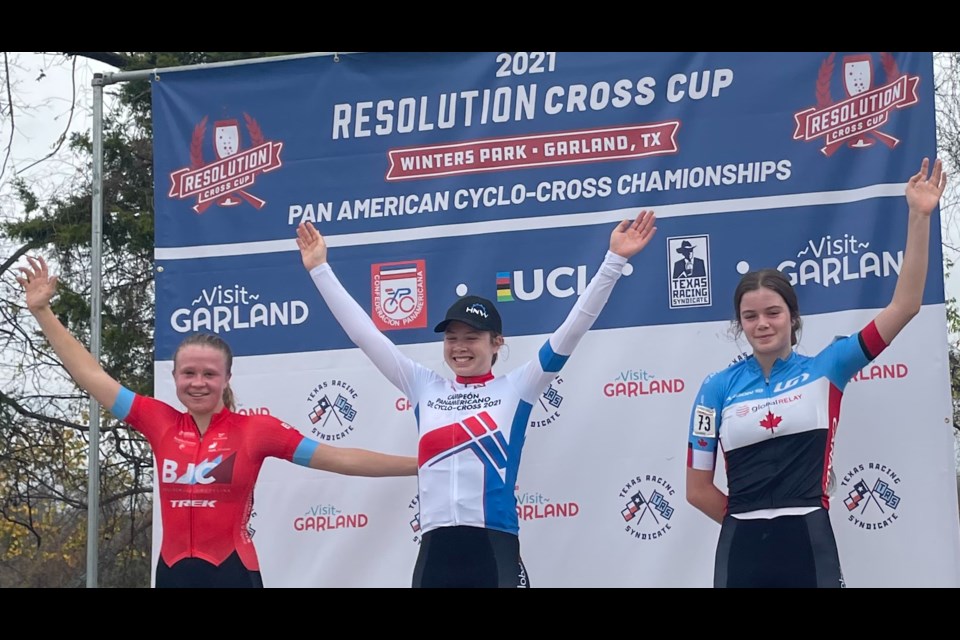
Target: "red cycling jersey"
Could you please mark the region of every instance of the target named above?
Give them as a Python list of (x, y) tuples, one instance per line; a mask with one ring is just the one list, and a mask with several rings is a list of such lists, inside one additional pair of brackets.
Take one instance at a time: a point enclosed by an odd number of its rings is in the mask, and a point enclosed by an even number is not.
[(184, 558), (194, 557), (219, 565), (236, 550), (247, 570), (259, 572), (259, 562), (246, 524), (252, 511), (254, 485), (265, 457), (275, 457), (293, 461), (295, 451), (305, 439), (296, 429), (269, 415), (246, 416), (224, 409), (213, 416), (202, 438), (192, 417), (154, 398), (135, 395), (128, 414), (119, 417), (145, 436), (152, 447), (157, 464), (163, 533), (160, 558), (169, 566)]

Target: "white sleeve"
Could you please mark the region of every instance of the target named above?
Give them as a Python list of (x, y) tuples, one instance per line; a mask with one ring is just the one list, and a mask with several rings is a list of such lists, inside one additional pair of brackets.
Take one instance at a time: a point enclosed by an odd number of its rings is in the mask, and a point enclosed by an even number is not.
[(553, 333), (540, 350), (537, 360), (532, 361), (510, 376), (514, 379), (521, 397), (526, 401), (533, 402), (537, 397), (557, 375), (581, 339), (592, 326), (608, 301), (614, 285), (620, 277), (628, 259), (608, 250), (600, 267), (560, 327)]
[(361, 349), (388, 380), (403, 392), (412, 403), (416, 404), (419, 390), (422, 383), (436, 375), (433, 371), (423, 366), (406, 356), (385, 336), (377, 329), (372, 320), (344, 288), (327, 262), (310, 270), (310, 276), (335, 318), (354, 344)]

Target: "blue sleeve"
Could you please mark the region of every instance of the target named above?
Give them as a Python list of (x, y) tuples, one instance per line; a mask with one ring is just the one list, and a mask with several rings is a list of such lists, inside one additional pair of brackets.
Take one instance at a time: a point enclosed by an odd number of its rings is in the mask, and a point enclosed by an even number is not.
[(692, 469), (711, 470), (715, 468), (723, 406), (723, 392), (722, 375), (715, 373), (705, 379), (695, 399), (691, 412), (688, 434), (688, 447), (687, 466)]
[(297, 447), (293, 455), (292, 462), (299, 465), (309, 467), (310, 465), (310, 461), (315, 450), (319, 447), (320, 443), (319, 442), (308, 438), (304, 438)]
[(109, 410), (118, 420), (125, 421), (129, 414), (136, 394), (122, 385), (113, 406)]

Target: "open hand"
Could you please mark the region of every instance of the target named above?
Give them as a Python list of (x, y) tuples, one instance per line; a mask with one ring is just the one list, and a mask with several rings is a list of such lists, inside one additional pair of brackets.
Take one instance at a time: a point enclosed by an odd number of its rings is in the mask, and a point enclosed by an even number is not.
[(918, 213), (924, 216), (929, 216), (938, 203), (944, 191), (947, 180), (947, 174), (942, 169), (941, 159), (936, 160), (929, 178), (927, 174), (929, 166), (929, 159), (924, 157), (919, 172), (911, 177), (907, 184), (905, 192), (910, 211)]
[(57, 277), (49, 275), (47, 265), (42, 257), (26, 256), (30, 267), (17, 267), (24, 276), (15, 278), (24, 288), (26, 295), (26, 303), (29, 310), (34, 313), (49, 306), (50, 301), (56, 290)]
[(301, 258), (304, 266), (308, 271), (315, 267), (327, 262), (327, 247), (323, 237), (315, 227), (312, 222), (302, 222), (298, 225), (296, 242), (301, 254)]
[(612, 252), (628, 259), (640, 251), (649, 243), (656, 231), (655, 222), (655, 215), (653, 211), (642, 210), (633, 221), (628, 219), (620, 222), (611, 234), (609, 247)]

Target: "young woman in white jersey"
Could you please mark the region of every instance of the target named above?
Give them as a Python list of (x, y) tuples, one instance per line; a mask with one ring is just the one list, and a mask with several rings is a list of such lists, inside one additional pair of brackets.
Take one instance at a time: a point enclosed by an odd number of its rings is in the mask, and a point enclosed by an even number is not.
[[(907, 236), (902, 265), (891, 303), (858, 333), (835, 341), (812, 358), (793, 352), (801, 322), (796, 293), (785, 276), (773, 268), (744, 274), (734, 293), (735, 328), (743, 333), (753, 350), (753, 355), (707, 377), (694, 401), (689, 430), (686, 493), (688, 502), (722, 525), (715, 558), (714, 587), (844, 587), (837, 547), (827, 510), (829, 506), (830, 461), (843, 390), (849, 380), (889, 345), (921, 308), (928, 265), (931, 215), (944, 191), (947, 178), (938, 159), (928, 177), (929, 161), (924, 157), (919, 172), (909, 179), (905, 192), (908, 207)], [(726, 495), (713, 483), (718, 443), (724, 451), (728, 491)]]
[[(444, 333), (444, 360), (456, 376), (451, 381), (405, 356), (376, 328), (368, 314), (347, 294), (327, 262), (327, 249), (323, 237), (310, 222), (299, 225), (296, 235), (303, 263), (340, 326), (373, 363), (414, 404), (419, 426), (419, 494), (422, 541), (413, 576), (413, 587), (516, 587), (530, 584), (519, 555), (518, 522), (514, 492), (526, 428), (533, 403), (554, 378), (602, 310), (626, 262), (647, 245), (656, 231), (654, 212), (641, 211), (635, 220), (623, 220), (612, 232), (607, 253), (599, 269), (559, 329), (546, 342), (535, 359), (499, 378), (491, 372), (503, 340), (502, 321), (492, 301), (472, 295), (455, 301), (434, 331)], [(478, 409), (477, 397), (490, 398)]]

